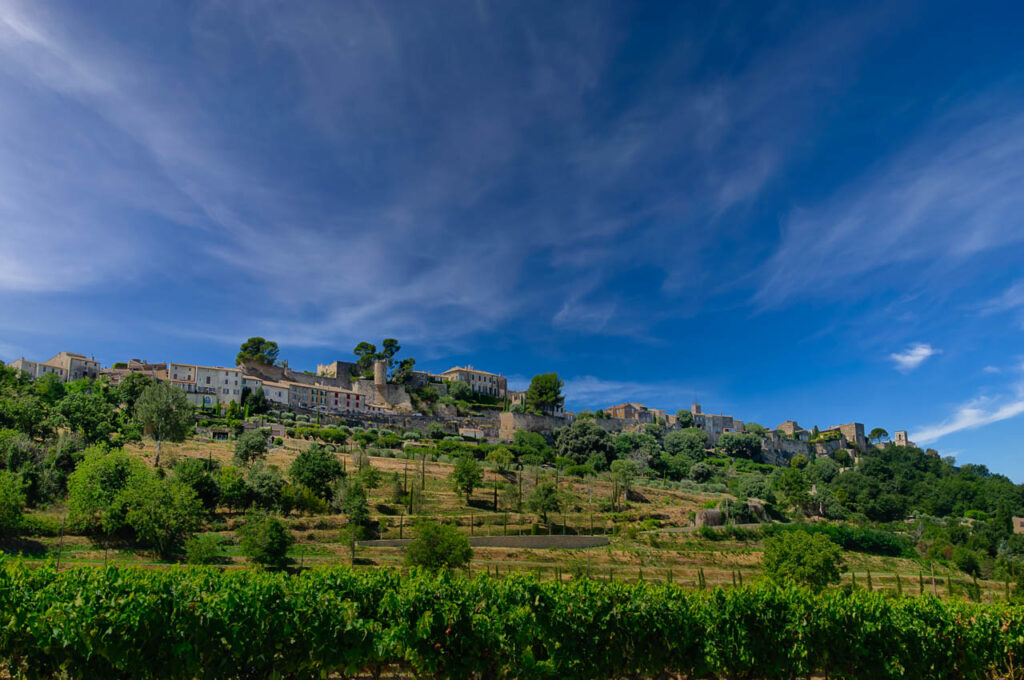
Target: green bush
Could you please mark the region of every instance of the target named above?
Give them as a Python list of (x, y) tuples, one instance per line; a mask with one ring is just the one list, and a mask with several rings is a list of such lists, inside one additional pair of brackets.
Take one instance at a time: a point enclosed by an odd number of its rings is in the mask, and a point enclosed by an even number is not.
[(188, 539), (185, 543), (184, 547), (186, 558), (189, 564), (198, 565), (209, 565), (221, 562), (225, 556), (221, 538), (214, 534), (199, 534)]
[(415, 537), (406, 548), (405, 560), (407, 564), (431, 569), (452, 568), (462, 568), (469, 564), (473, 553), (467, 538), (450, 525), (441, 525), (430, 522), (422, 522), (416, 526)]
[(271, 515), (259, 513), (252, 513), (247, 518), (246, 522), (238, 531), (240, 539), (239, 543), (244, 555), (257, 564), (269, 568), (283, 568), (288, 562), (287, 551), (294, 542), (294, 538), (284, 522), (278, 518)]

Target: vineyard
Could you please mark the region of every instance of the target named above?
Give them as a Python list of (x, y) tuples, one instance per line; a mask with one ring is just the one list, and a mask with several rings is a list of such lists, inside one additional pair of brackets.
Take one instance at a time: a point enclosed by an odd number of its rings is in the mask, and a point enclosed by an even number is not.
[(390, 570), (315, 569), (296, 574), (190, 568), (151, 571), (132, 567), (78, 568), (57, 572), (50, 566), (31, 568), (10, 559), (0, 567), (0, 664), (15, 678), (307, 678), (396, 675), (443, 678), (792, 678), (819, 675), (834, 678), (1019, 678), (1024, 649), (1024, 609), (1009, 606), (946, 602), (930, 597), (904, 598), (860, 590), (830, 590), (818, 595), (799, 588), (761, 585), (731, 589), (689, 590), (667, 583), (603, 583), (589, 579), (541, 582), (526, 574), (498, 578)]

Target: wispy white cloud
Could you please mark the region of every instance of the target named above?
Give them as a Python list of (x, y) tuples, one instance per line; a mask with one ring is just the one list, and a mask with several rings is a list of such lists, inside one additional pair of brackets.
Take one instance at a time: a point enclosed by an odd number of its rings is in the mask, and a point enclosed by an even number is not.
[(568, 403), (577, 408), (598, 408), (624, 402), (641, 402), (652, 408), (663, 408), (669, 411), (688, 407), (697, 392), (694, 388), (676, 383), (609, 380), (589, 375), (566, 378), (564, 392)]
[(902, 352), (889, 354), (889, 358), (895, 363), (896, 369), (904, 373), (912, 371), (920, 366), (927, 359), (941, 352), (942, 351), (934, 348), (929, 344), (925, 343), (914, 343)]
[(995, 374), (999, 374), (1002, 372), (1000, 368), (996, 366), (988, 365), (982, 369), (983, 373), (992, 375)]
[(1014, 396), (1002, 399), (980, 398), (971, 401), (958, 408), (954, 415), (941, 423), (925, 426), (912, 434), (912, 440), (922, 443), (930, 443), (947, 435), (964, 430), (976, 428), (1012, 418), (1024, 414), (1024, 389), (1019, 388)]
[[(1024, 241), (1024, 142), (1024, 120), (1019, 101), (998, 91), (970, 106), (964, 106), (935, 121), (899, 153), (869, 169), (862, 180), (846, 187), (818, 206), (797, 206), (783, 223), (781, 240), (772, 258), (763, 266), (757, 301), (764, 306), (774, 306), (798, 297), (852, 297), (890, 285), (906, 291), (925, 267), (953, 267), (977, 255)], [(1017, 304), (1024, 289), (1014, 287), (994, 307)], [(948, 286), (948, 277), (934, 277), (935, 286)]]

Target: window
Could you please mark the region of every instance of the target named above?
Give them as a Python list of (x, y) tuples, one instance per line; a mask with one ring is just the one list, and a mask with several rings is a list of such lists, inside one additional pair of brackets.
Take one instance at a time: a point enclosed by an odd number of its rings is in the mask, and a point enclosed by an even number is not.
[(208, 376), (206, 378), (206, 384), (210, 385), (209, 384), (211, 383), (211, 378), (212, 377)]
[(236, 389), (232, 392), (236, 395), (238, 395), (240, 390)]
[(223, 394), (227, 395), (228, 393), (229, 395), (229, 390), (226, 388), (223, 389)]

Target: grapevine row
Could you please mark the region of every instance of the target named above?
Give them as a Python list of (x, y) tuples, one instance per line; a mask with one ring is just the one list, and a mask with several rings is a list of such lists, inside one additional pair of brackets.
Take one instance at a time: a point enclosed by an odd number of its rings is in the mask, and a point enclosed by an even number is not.
[(130, 567), (82, 568), (63, 571), (0, 561), (0, 664), (15, 678), (315, 678), (396, 672), (436, 678), (793, 678), (820, 674), (834, 678), (1018, 678), (1016, 666), (1024, 657), (1024, 610), (1010, 606), (944, 602), (931, 597), (897, 598), (866, 591), (813, 593), (799, 588), (764, 584), (727, 590), (694, 591), (663, 583), (541, 582), (529, 575), (498, 578), (445, 573), (364, 571), (336, 568), (307, 571), (297, 575), (197, 568), (150, 571)]

